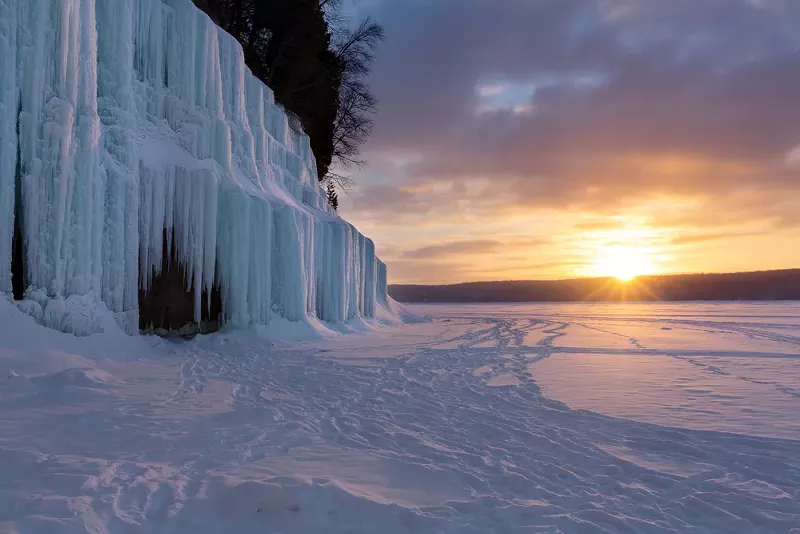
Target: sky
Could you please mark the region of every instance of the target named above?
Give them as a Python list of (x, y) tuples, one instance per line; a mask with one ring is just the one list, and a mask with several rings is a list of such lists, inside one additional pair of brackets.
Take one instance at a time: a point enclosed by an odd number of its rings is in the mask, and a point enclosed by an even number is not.
[(390, 283), (442, 284), (477, 280), (554, 279), (600, 275), (738, 271), (800, 267), (800, 0), (355, 0), (347, 9), (357, 17), (371, 16), (385, 27), (386, 34), (369, 81), (379, 102), (373, 135), (363, 149), (366, 167), (351, 170), (357, 186), (340, 197), (340, 213), (376, 242), (378, 254), (388, 265)]

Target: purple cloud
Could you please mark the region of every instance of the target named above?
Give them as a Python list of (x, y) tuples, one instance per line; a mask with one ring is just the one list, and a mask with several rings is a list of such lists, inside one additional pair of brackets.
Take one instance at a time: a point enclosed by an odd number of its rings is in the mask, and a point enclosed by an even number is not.
[[(511, 207), (552, 207), (585, 206), (600, 211), (655, 194), (699, 195), (726, 201), (730, 193), (758, 186), (766, 201), (750, 208), (761, 215), (768, 214), (791, 193), (800, 190), (800, 167), (787, 164), (792, 150), (800, 144), (800, 37), (792, 22), (800, 19), (800, 3), (789, 0), (677, 0), (666, 2), (635, 0), (556, 0), (529, 2), (507, 0), (383, 0), (374, 14), (386, 26), (388, 37), (371, 80), (381, 104), (375, 134), (369, 146), (372, 162), (380, 162), (381, 155), (403, 151), (417, 154), (416, 161), (393, 167), (393, 179), (379, 184), (373, 179), (375, 167), (368, 167), (358, 179), (361, 187), (351, 200), (353, 208), (380, 216), (440, 214), (469, 210), (498, 212)], [(468, 184), (487, 177), (493, 186), (478, 193)], [(504, 101), (504, 94), (517, 92), (514, 98)]]

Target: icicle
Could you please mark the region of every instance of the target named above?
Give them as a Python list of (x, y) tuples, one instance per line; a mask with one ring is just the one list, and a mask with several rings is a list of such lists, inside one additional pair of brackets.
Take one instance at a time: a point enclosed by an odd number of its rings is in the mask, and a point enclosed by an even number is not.
[(140, 290), (147, 291), (164, 266), (177, 260), (186, 273), (186, 289), (194, 291), (194, 320), (213, 311), (210, 297), (202, 308), (202, 296), (220, 290), (223, 317), (235, 328), (268, 322), (276, 312), (293, 321), (315, 316), (332, 323), (375, 314), (376, 304), (386, 304), (386, 267), (375, 257), (373, 243), (331, 212), (318, 181), (309, 139), (275, 102), (273, 92), (247, 70), (240, 45), (187, 0), (0, 0), (0, 292), (11, 290), (10, 262), (15, 194), (22, 192), (27, 279), (44, 312), (38, 316), (53, 326), (84, 334), (93, 330), (79, 315), (100, 298), (130, 333), (136, 330)]
[(17, 141), (18, 133), (18, 105), (19, 100), (17, 84), (17, 13), (18, 9), (17, 0), (0, 0), (0, 292), (12, 292), (11, 262), (12, 256), (12, 242), (14, 230), (14, 209), (17, 178), (16, 174), (18, 147)]

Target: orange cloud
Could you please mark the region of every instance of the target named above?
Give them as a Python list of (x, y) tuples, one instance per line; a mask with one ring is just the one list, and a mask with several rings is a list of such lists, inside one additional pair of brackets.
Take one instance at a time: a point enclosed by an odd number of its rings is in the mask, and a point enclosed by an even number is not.
[[(712, 0), (519, 2), (514, 0), (447, 0), (432, 2), (380, 2), (376, 17), (387, 25), (388, 40), (371, 79), (381, 106), (365, 169), (354, 174), (359, 187), (340, 199), (342, 213), (381, 243), (391, 243), (390, 278), (394, 281), (463, 281), (473, 279), (568, 276), (582, 273), (599, 245), (648, 246), (655, 250), (660, 268), (670, 271), (729, 270), (800, 265), (797, 242), (800, 220), (800, 34), (780, 30), (800, 15), (800, 4), (792, 2), (720, 2)], [(525, 245), (524, 238), (550, 240)], [(475, 113), (483, 104), (491, 112)]]

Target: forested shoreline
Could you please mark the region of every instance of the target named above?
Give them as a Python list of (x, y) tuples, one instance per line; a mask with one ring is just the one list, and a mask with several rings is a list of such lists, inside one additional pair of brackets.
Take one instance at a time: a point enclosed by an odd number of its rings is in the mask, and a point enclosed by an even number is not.
[(604, 302), (627, 301), (706, 301), (757, 300), (800, 300), (800, 269), (717, 274), (692, 274), (653, 276), (642, 276), (627, 282), (612, 278), (591, 278), (549, 281), (494, 281), (432, 286), (416, 285), (389, 285), (389, 295), (401, 302), (448, 302), (452, 303), (481, 302)]
[(318, 178), (326, 187), (329, 202), (334, 208), (338, 207), (337, 189), (347, 189), (350, 179), (339, 171), (351, 165), (362, 165), (358, 151), (370, 134), (377, 102), (366, 82), (377, 47), (384, 37), (383, 28), (369, 18), (354, 22), (342, 15), (342, 0), (194, 0), (195, 5), (208, 14), (213, 21), (237, 39), (242, 46), (246, 63), (253, 73), (273, 90), (276, 100), (288, 113), (296, 118), (309, 137), (317, 162)]

